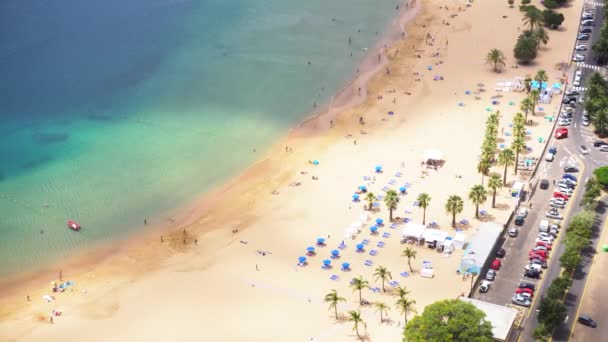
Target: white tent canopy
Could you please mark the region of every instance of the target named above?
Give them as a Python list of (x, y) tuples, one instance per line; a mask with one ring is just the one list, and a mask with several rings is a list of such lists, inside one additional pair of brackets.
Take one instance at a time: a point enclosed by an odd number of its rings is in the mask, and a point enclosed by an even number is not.
[(404, 238), (413, 238), (419, 240), (421, 240), (426, 229), (425, 225), (410, 222), (406, 224), (404, 229), (402, 233)]
[(443, 153), (439, 150), (435, 148), (430, 148), (432, 149), (427, 149), (424, 153), (424, 159), (427, 160), (443, 160)]
[(446, 238), (448, 234), (447, 232), (439, 230), (440, 229), (426, 229), (423, 234), (423, 238), (428, 242), (429, 241), (437, 241), (438, 243), (442, 243)]

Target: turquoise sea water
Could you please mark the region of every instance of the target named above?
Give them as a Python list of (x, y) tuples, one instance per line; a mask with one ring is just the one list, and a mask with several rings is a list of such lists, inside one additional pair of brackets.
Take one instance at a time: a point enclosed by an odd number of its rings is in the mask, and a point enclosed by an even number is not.
[[(314, 101), (322, 105), (350, 78), (357, 64), (395, 13), (396, 0), (108, 0), (95, 2), (78, 0), (5, 0), (0, 3), (0, 262), (0, 276), (61, 260), (77, 250), (145, 229), (142, 220), (184, 205), (203, 192), (233, 176), (260, 157), (275, 139), (311, 112)], [(65, 225), (70, 218), (84, 225), (82, 233), (72, 233)]]

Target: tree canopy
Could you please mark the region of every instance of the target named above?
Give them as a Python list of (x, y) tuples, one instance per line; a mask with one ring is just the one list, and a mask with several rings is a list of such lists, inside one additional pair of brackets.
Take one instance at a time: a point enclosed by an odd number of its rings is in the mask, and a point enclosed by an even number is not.
[(490, 322), (485, 319), (485, 313), (478, 309), (473, 304), (458, 300), (452, 300), (439, 301), (427, 306), (422, 314), (415, 317), (407, 323), (404, 333), (404, 341), (412, 342), (425, 341), (436, 342), (451, 341), (463, 341), (488, 342), (492, 341), (492, 326)]
[(603, 166), (605, 167), (600, 167), (594, 170), (593, 174), (594, 174), (598, 182), (605, 187), (607, 187), (608, 185), (608, 166)]
[(542, 15), (544, 24), (551, 29), (556, 29), (562, 24), (565, 19), (564, 15), (555, 11), (551, 9), (550, 9), (542, 11)]

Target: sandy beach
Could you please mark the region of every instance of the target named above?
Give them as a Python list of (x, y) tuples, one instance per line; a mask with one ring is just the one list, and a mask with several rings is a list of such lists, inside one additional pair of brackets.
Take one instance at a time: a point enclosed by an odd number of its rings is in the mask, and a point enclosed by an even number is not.
[[(186, 341), (349, 341), (357, 339), (351, 323), (341, 319), (336, 321), (322, 297), (334, 288), (347, 302), (339, 304), (339, 313), (360, 309), (367, 326), (363, 331), (372, 341), (396, 341), (402, 337), (403, 315), (394, 308), (396, 298), (389, 293), (363, 291), (363, 298), (370, 302), (383, 302), (391, 307), (388, 322), (380, 323), (380, 317), (373, 307), (358, 305), (358, 294), (349, 287), (349, 280), (360, 275), (374, 287), (382, 287), (372, 276), (378, 265), (387, 267), (395, 281), (409, 290), (418, 312), (431, 302), (468, 293), (470, 282), (456, 273), (463, 252), (456, 249), (449, 257), (423, 246), (400, 244), (401, 223), (391, 230), (385, 205), (369, 214), (370, 220), (354, 240), (347, 240), (331, 270), (321, 269), (322, 263), (344, 239), (344, 231), (364, 213), (364, 202), (351, 202), (351, 196), (361, 184), (378, 195), (383, 187), (410, 185), (393, 216), (422, 223), (422, 210), (412, 205), (420, 192), (428, 193), (432, 199), (425, 218), (437, 222), (439, 228), (453, 235), (450, 218), (443, 206), (450, 195), (459, 194), (464, 200), (464, 210), (456, 220), (468, 219), (469, 225), (457, 224), (469, 239), (483, 221), (505, 222), (514, 203), (504, 187), (497, 197), (497, 208), (491, 209), (491, 197), (481, 208), (489, 213), (476, 220), (474, 206), (468, 199), (468, 191), (482, 180), (476, 170), (488, 109), (501, 111), (501, 131), (506, 130), (526, 92), (496, 92), (496, 85), (546, 69), (550, 83), (559, 82), (564, 71), (555, 67), (570, 60), (581, 0), (561, 10), (566, 19), (559, 31), (549, 30), (550, 40), (533, 63), (514, 68), (513, 47), (523, 25), (518, 7), (510, 8), (506, 1), (475, 1), (470, 7), (460, 0), (417, 1), (416, 17), (407, 24), (407, 37), (381, 49), (387, 64), (363, 87), (363, 79), (355, 80), (329, 114), (307, 120), (274, 146), (270, 154), (228, 184), (216, 190), (179, 214), (170, 228), (161, 223), (156, 231), (129, 241), (120, 246), (103, 248), (84, 258), (86, 262), (61, 265), (62, 277), (76, 284), (47, 304), (42, 295), (53, 295), (50, 283), (59, 280), (55, 270), (6, 282), (8, 290), (0, 297), (0, 341), (61, 341), (82, 338), (84, 333), (89, 341), (175, 340)], [(540, 157), (544, 145), (537, 140), (550, 134), (554, 124), (543, 118), (556, 112), (560, 102), (556, 98), (531, 120), (527, 157)], [(445, 164), (436, 170), (420, 167), (425, 149), (434, 148), (443, 151)], [(483, 59), (493, 47), (504, 51), (508, 65), (498, 74)], [(295, 265), (320, 236), (327, 240), (305, 267)], [(406, 246), (418, 251), (411, 273), (402, 252)], [(423, 261), (431, 262), (436, 277), (430, 279), (419, 276)], [(386, 222), (379, 235), (373, 237), (368, 229), (378, 217)], [(526, 173), (514, 176), (512, 166), (507, 172), (508, 183), (527, 179)], [(355, 245), (364, 239), (370, 240), (365, 253), (355, 253)], [(63, 312), (50, 325), (49, 316), (52, 310)], [(342, 262), (351, 263), (351, 272), (340, 271)], [(510, 144), (511, 137), (500, 134), (499, 143)], [(502, 174), (502, 166), (493, 166), (492, 171)], [(383, 173), (374, 173), (376, 165), (382, 165)], [(367, 253), (372, 249), (379, 251), (375, 257)], [(338, 108), (354, 102), (361, 102), (347, 108)], [(363, 265), (368, 258), (374, 265)]]

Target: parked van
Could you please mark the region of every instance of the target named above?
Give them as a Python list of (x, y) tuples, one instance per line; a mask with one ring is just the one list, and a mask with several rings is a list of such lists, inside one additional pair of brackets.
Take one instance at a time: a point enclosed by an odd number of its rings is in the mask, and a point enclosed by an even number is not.
[(554, 159), (554, 154), (550, 152), (548, 152), (545, 157), (545, 160), (549, 162), (552, 162)]
[(547, 220), (542, 220), (540, 221), (539, 230), (541, 232), (545, 232), (546, 234), (549, 230), (549, 221)]

